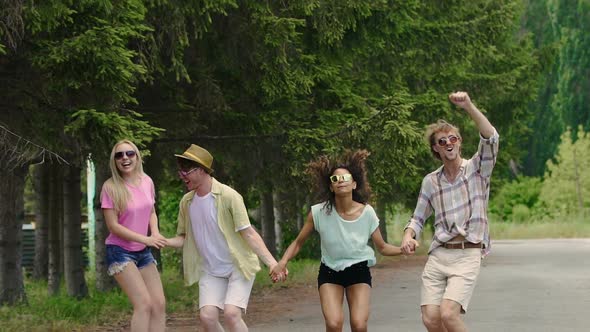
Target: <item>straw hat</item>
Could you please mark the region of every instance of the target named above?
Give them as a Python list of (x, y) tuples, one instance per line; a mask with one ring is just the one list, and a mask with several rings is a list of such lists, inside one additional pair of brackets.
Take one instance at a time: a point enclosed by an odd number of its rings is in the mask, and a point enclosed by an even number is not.
[(181, 155), (175, 154), (176, 157), (185, 159), (193, 161), (197, 163), (204, 168), (210, 173), (214, 171), (211, 167), (213, 162), (213, 158), (211, 154), (205, 149), (195, 144), (191, 144), (191, 146)]

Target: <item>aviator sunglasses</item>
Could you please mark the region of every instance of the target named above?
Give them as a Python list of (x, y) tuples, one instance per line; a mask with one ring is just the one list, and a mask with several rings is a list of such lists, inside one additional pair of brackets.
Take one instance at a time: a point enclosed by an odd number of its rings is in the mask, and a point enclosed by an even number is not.
[(329, 177), (329, 178), (332, 183), (336, 183), (340, 181), (347, 182), (352, 181), (352, 175), (350, 174), (343, 174), (341, 175), (333, 175)]
[(446, 146), (449, 142), (452, 144), (453, 144), (457, 143), (459, 139), (457, 136), (451, 135), (447, 137), (443, 137), (438, 140), (438, 145), (442, 147)]
[(128, 158), (131, 158), (135, 156), (136, 154), (136, 152), (132, 150), (128, 150), (130, 151), (120, 151), (115, 153), (114, 156), (115, 159), (118, 160), (122, 159), (125, 154)]

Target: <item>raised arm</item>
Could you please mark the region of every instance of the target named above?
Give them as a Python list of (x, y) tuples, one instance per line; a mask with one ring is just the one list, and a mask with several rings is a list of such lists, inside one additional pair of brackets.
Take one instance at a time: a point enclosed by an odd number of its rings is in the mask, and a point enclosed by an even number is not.
[(494, 128), (487, 118), (472, 102), (467, 92), (460, 91), (449, 94), (449, 100), (454, 104), (465, 110), (476, 124), (479, 130), (481, 135), (485, 138), (489, 138), (493, 135), (495, 130)]

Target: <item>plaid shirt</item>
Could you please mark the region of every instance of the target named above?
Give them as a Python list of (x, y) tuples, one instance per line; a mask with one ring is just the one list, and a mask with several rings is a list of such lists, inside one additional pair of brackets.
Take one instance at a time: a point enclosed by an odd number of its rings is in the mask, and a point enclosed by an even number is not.
[(478, 150), (472, 158), (468, 160), (463, 159), (459, 174), (453, 183), (449, 182), (443, 172), (443, 166), (423, 178), (420, 192), (415, 210), (406, 227), (413, 229), (417, 238), (422, 230), (427, 219), (434, 213), (434, 226), (435, 230), (433, 240), (429, 249), (429, 253), (446, 242), (459, 235), (464, 236), (467, 241), (475, 243), (483, 242), (482, 254), (487, 255), (490, 250), (490, 243), (487, 213), (487, 206), (489, 197), (490, 177), (497, 158), (499, 136), (496, 130), (490, 138), (486, 139), (480, 136)]

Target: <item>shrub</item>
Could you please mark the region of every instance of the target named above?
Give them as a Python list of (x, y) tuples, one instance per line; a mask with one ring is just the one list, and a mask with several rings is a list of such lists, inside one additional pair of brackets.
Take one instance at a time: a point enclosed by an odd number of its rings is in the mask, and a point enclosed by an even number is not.
[(530, 218), (530, 208), (525, 205), (521, 204), (517, 204), (513, 206), (512, 213), (512, 220), (515, 222), (519, 222), (521, 223), (529, 220)]
[[(515, 180), (507, 183), (496, 193), (492, 196), (489, 206), (490, 213), (505, 221), (512, 220), (518, 221), (522, 214), (517, 217), (513, 215), (515, 211), (518, 213), (523, 213), (523, 207), (527, 208), (526, 212), (530, 218), (531, 211), (537, 204), (541, 190), (542, 182), (540, 178), (534, 177), (519, 177)], [(516, 205), (521, 207), (515, 209)]]
[[(178, 209), (179, 203), (184, 194), (183, 190), (179, 188), (170, 189), (172, 186), (163, 186), (158, 195), (158, 214), (160, 233), (166, 237), (172, 237), (176, 235)], [(181, 259), (182, 255), (180, 250), (175, 250), (170, 248), (161, 249), (162, 262), (165, 269), (172, 268), (181, 269)]]

